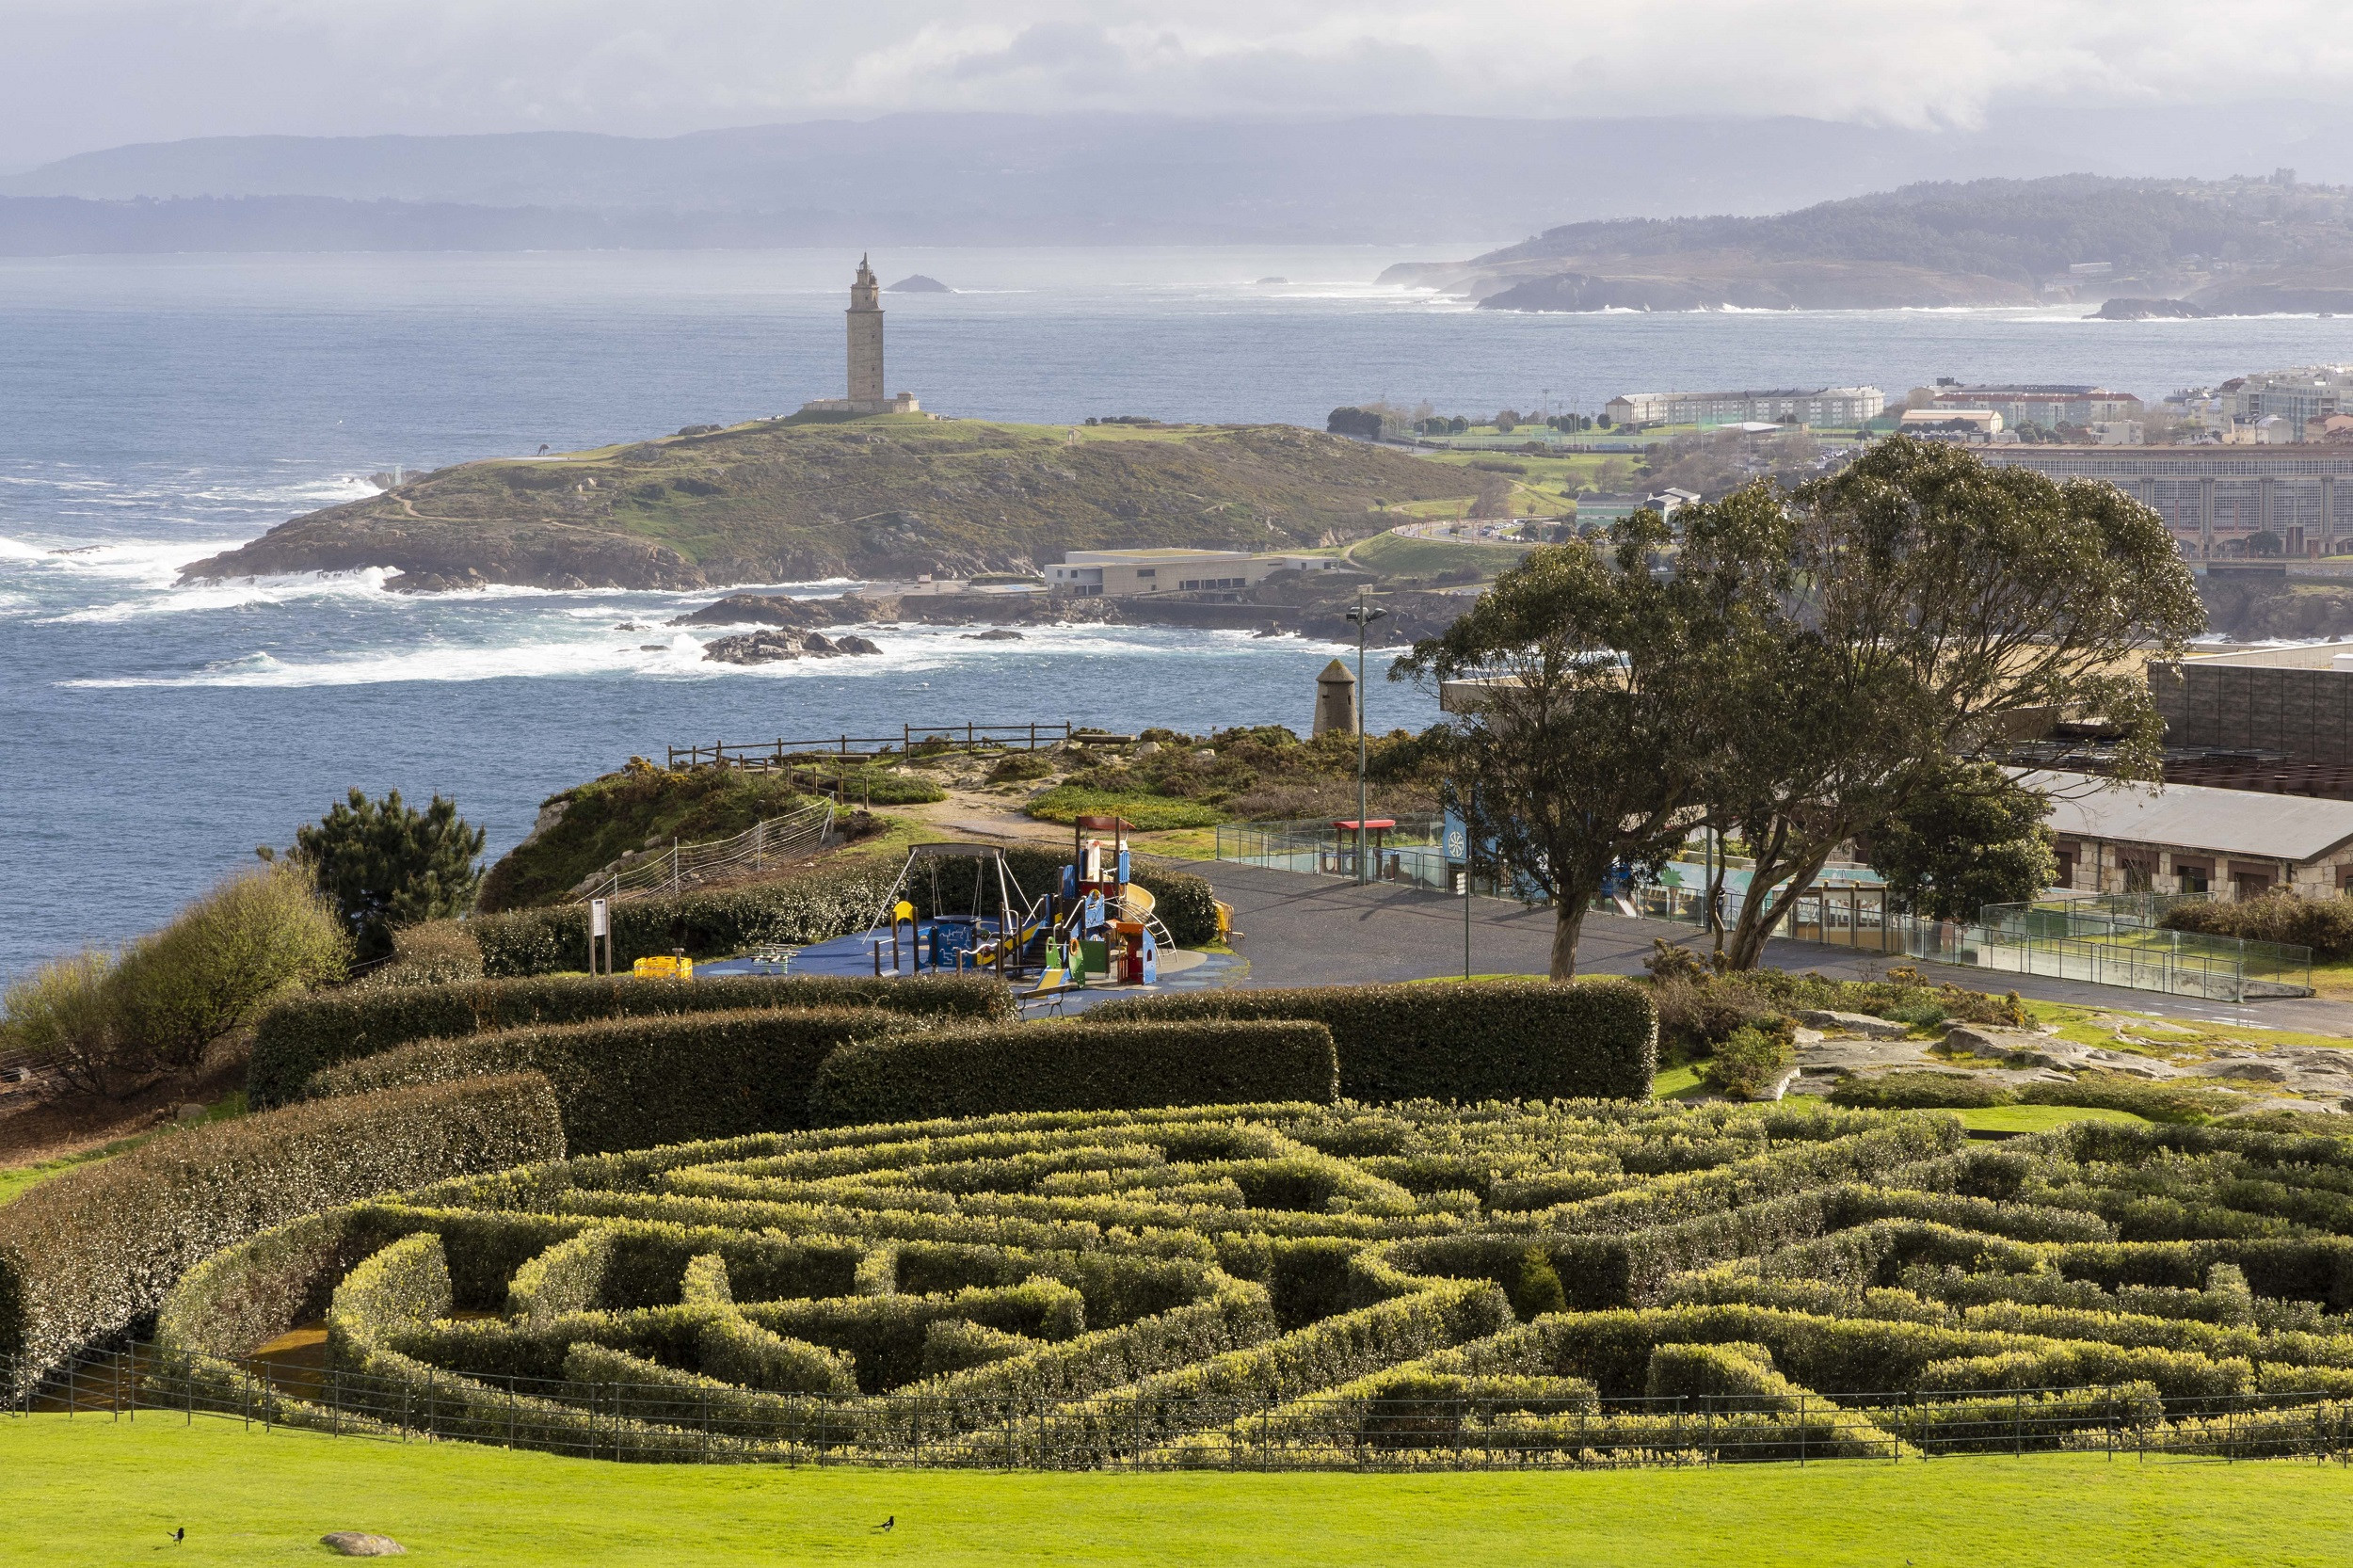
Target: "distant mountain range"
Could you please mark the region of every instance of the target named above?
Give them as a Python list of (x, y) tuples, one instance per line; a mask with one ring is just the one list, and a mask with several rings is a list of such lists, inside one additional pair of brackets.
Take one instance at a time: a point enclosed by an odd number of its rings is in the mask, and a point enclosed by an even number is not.
[(1388, 269), (1383, 279), (1465, 295), (1487, 308), (1530, 311), (1873, 308), (2004, 305), (2116, 297), (2146, 315), (2170, 298), (2187, 301), (2184, 313), (2232, 314), (2353, 310), (2353, 191), (2279, 179), (2166, 180), (2072, 176), (1921, 184), (1771, 216), (1575, 222), (1457, 264), (1408, 264)]
[(1128, 116), (907, 115), (714, 131), (661, 139), (552, 132), (456, 136), (220, 137), (122, 147), (77, 155), (0, 179), (0, 254), (202, 250), (669, 248), (864, 244), (1417, 243), (1527, 233), (1537, 225), (1700, 213), (1766, 215), (1918, 181), (2086, 172), (2114, 176), (2262, 174), (2288, 163), (2306, 180), (2353, 179), (2353, 153), (2327, 106), (2287, 103), (2230, 116), (2231, 136), (2183, 137), (2181, 111), (2016, 111), (1977, 131), (1894, 131), (1802, 119), (1666, 118), (1575, 120), (1413, 116), (1295, 120)]

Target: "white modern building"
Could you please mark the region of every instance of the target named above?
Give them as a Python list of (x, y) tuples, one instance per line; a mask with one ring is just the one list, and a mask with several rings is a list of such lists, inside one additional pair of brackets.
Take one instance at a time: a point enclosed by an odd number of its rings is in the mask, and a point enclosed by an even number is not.
[(1078, 596), (1133, 597), (1152, 594), (1230, 591), (1255, 587), (1280, 571), (1292, 570), (1314, 574), (1348, 572), (1351, 568), (1338, 556), (1298, 552), (1257, 554), (1245, 552), (1188, 549), (1143, 549), (1069, 552), (1061, 564), (1046, 568), (1048, 591)]
[(2353, 411), (2353, 365), (2313, 365), (2257, 373), (2222, 383), (2217, 390), (2232, 418), (2241, 424), (2258, 424), (2266, 418), (2279, 417), (2288, 422), (2298, 434), (2309, 421), (2345, 410)]

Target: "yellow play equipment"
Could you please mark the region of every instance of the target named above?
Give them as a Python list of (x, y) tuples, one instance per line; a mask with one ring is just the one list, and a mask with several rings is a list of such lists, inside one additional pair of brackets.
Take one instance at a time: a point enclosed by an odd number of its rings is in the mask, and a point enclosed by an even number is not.
[(633, 978), (641, 979), (663, 978), (688, 980), (693, 979), (694, 959), (683, 956), (647, 956), (636, 958), (632, 968)]

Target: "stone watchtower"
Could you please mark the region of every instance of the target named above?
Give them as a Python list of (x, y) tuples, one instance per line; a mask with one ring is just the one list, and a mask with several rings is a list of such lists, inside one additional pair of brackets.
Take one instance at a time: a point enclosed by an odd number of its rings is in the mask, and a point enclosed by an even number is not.
[(1318, 678), (1318, 694), (1313, 721), (1312, 735), (1321, 735), (1331, 730), (1352, 735), (1357, 728), (1355, 676), (1341, 660), (1335, 657)]
[(884, 312), (878, 303), (878, 281), (863, 255), (851, 290), (851, 303), (846, 313), (847, 334), (848, 402), (859, 411), (880, 411), (887, 403), (884, 360)]

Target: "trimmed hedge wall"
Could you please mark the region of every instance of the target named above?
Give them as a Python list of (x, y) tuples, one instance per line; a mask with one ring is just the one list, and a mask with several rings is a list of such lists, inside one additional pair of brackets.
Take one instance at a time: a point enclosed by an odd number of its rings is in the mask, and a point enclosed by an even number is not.
[(1092, 1010), (1090, 1018), (1146, 1021), (1213, 1018), (1312, 1020), (1329, 1027), (1338, 1049), (1343, 1096), (1366, 1103), (1428, 1098), (1466, 1102), (1527, 1098), (1648, 1098), (1656, 1070), (1657, 1016), (1646, 993), (1629, 982), (1610, 980), (1565, 985), (1546, 982), (1345, 986), (1193, 993), (1113, 1001)]
[(810, 1095), (822, 1063), (847, 1041), (887, 1037), (917, 1027), (914, 1018), (877, 1009), (760, 1009), (619, 1019), (553, 1028), (516, 1030), (456, 1040), (427, 1040), (323, 1072), (311, 1081), (310, 1094), (329, 1096), (525, 1070), (542, 1072), (552, 1084), (571, 1153), (607, 1153), (808, 1127)]
[(520, 1074), (327, 1101), (168, 1133), (114, 1160), (63, 1174), (0, 1208), (0, 1357), (15, 1357), (20, 1383), (156, 1310), (178, 1280), (204, 1257), (268, 1227), (377, 1192), (562, 1157), (565, 1149), (555, 1097), (545, 1078)]
[(454, 1304), (452, 1282), (441, 1238), (433, 1232), (415, 1232), (392, 1243), (356, 1266), (334, 1290), (328, 1316), (332, 1353), (339, 1362), (349, 1358), (344, 1344), (354, 1336), (375, 1340), (447, 1317)]
[(2247, 1100), (2227, 1091), (2171, 1083), (2153, 1083), (2120, 1073), (2089, 1074), (2070, 1082), (2034, 1082), (2013, 1087), (1960, 1072), (1913, 1070), (1842, 1080), (1825, 1096), (1834, 1105), (1874, 1109), (1959, 1109), (2022, 1104), (2036, 1104), (2108, 1109), (2129, 1112), (2154, 1122), (2200, 1124), (2246, 1106)]
[(425, 1039), (456, 1037), (540, 1025), (563, 1025), (615, 1018), (763, 1008), (878, 1007), (900, 1013), (978, 1020), (1016, 1018), (1019, 1005), (1003, 983), (977, 976), (903, 979), (729, 976), (688, 982), (565, 975), (530, 979), (323, 992), (290, 1000), (267, 1012), (256, 1026), (248, 1086), (248, 1101), (258, 1109), (299, 1100), (310, 1079), (326, 1068)]
[[(827, 865), (789, 878), (707, 892), (631, 901), (611, 906), (616, 964), (674, 951), (673, 921), (684, 922), (686, 952), (696, 957), (729, 955), (764, 943), (805, 944), (849, 934), (874, 917), (901, 869), (897, 857), (875, 857)], [(486, 975), (520, 977), (586, 968), (588, 958), (585, 906), (564, 905), (478, 916), (468, 923), (481, 946)], [(1216, 916), (1210, 885), (1196, 874), (1139, 857), (1131, 862), (1131, 879), (1156, 896), (1159, 916), (1179, 946), (1196, 946), (1215, 938)], [(939, 868), (936, 910), (931, 877), (915, 877), (904, 894), (921, 915), (968, 912), (972, 906), (972, 881), (951, 862)], [(1007, 846), (1007, 868), (1030, 897), (1051, 889), (1070, 857), (1058, 851)], [(993, 876), (983, 893), (983, 913), (995, 913)]]
[(1229, 1022), (1211, 1020), (1176, 1023), (1053, 1021), (983, 1030), (955, 1030), (860, 1042), (841, 1047), (820, 1066), (810, 1100), (810, 1117), (818, 1127), (894, 1122), (1034, 1110), (1114, 1110), (1185, 1105), (1288, 1101), (1332, 1102), (1337, 1096), (1338, 1066), (1331, 1031), (1317, 1022)]

